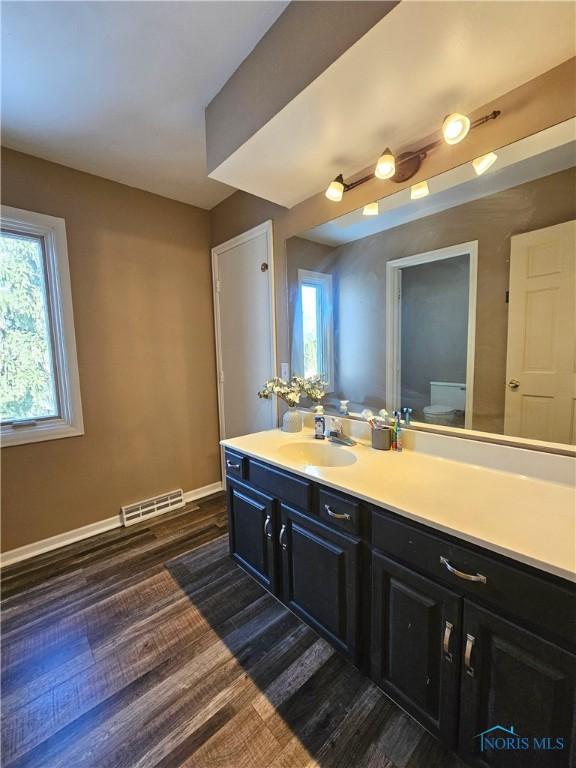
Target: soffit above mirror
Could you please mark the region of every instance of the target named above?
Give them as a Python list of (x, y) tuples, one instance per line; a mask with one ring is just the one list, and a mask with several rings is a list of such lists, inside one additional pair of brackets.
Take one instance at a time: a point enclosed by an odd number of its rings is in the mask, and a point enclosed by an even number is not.
[[(271, 201), (290, 207), (324, 189), (328, 181), (340, 172), (349, 177), (367, 167), (389, 144), (395, 151), (438, 130), (444, 115), (457, 110), (467, 114), (575, 56), (574, 7), (571, 3), (461, 2), (441, 3), (407, 2), (398, 5), (210, 173), (211, 177)], [(542, 28), (554, 45), (534, 45), (534, 40), (542, 40)]]

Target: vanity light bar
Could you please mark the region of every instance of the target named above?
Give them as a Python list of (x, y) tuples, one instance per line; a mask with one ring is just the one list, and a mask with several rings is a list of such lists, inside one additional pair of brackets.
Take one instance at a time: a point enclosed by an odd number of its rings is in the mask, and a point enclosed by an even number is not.
[(377, 161), (374, 173), (360, 178), (352, 182), (346, 183), (341, 173), (330, 184), (325, 193), (327, 198), (335, 202), (340, 202), (345, 192), (349, 191), (375, 178), (388, 179), (396, 183), (403, 183), (415, 175), (429, 152), (445, 142), (453, 145), (463, 140), (470, 131), (500, 116), (501, 110), (494, 111), (471, 122), (467, 116), (459, 113), (453, 113), (445, 118), (443, 122), (442, 131), (443, 138), (432, 142), (416, 150), (403, 153), (396, 158), (387, 147)]

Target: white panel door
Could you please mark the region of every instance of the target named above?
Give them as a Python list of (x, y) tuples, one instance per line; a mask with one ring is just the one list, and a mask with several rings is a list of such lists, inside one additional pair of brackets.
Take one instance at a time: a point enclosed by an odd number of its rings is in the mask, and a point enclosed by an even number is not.
[(573, 221), (512, 237), (511, 244), (506, 394), (505, 403), (505, 434), (562, 443), (576, 443), (575, 424), (576, 380), (576, 282), (576, 222)]
[(275, 402), (259, 399), (257, 393), (267, 379), (275, 375), (275, 328), (271, 222), (267, 222), (217, 247), (212, 250), (220, 417), (221, 438), (229, 438), (276, 427), (276, 406)]

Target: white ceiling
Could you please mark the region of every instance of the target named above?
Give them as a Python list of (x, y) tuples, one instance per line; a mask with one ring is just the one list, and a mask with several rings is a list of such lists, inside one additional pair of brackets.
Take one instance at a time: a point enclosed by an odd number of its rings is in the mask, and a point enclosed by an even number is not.
[(212, 173), (211, 177), (275, 202), (289, 207), (324, 189), (339, 171), (347, 177), (370, 165), (388, 144), (393, 150), (419, 140), (436, 130), (445, 114), (454, 111), (470, 112), (575, 55), (575, 4), (571, 2), (489, 2), (485, 0), (457, 0), (450, 2), (403, 1)]
[(204, 109), (288, 4), (280, 1), (236, 2), (2, 2), (2, 144), (72, 167), (205, 208), (211, 208), (235, 190), (206, 177)]

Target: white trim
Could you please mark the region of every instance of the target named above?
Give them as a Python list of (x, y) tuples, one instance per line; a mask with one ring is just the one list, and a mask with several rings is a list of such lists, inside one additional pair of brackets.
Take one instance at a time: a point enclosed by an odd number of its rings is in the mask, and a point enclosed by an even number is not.
[(191, 491), (185, 492), (183, 496), (185, 504), (195, 501), (223, 490), (223, 485), (222, 480)]
[[(270, 337), (272, 366), (273, 372), (277, 372), (277, 356), (276, 347), (277, 341), (276, 326), (275, 277), (273, 243), (273, 229), (272, 220), (267, 220), (261, 224), (231, 239), (212, 248), (211, 253), (213, 285), (214, 319), (217, 372), (217, 383), (219, 426), (220, 440), (225, 439), (226, 435), (224, 393), (222, 377), (223, 365), (222, 356), (220, 311), (219, 296), (218, 257), (225, 252), (265, 234), (267, 244), (267, 256), (269, 280), (269, 303), (271, 323), (271, 333)], [(221, 447), (221, 460), (222, 484), (225, 488), (225, 480), (224, 451)], [(278, 424), (278, 405), (276, 397), (272, 405), (273, 411), (273, 420)]]
[(465, 429), (472, 429), (475, 350), (476, 314), (478, 240), (468, 242), (389, 261), (386, 265), (386, 406), (389, 413), (400, 406), (401, 382), (401, 270), (405, 268), (464, 255), (469, 255), (469, 287), (468, 320), (466, 389)]
[(115, 516), (60, 534), (5, 552), (0, 555), (0, 561), (2, 567), (51, 551), (122, 526), (120, 515)]
[[(48, 552), (123, 526), (120, 514), (74, 529), (0, 554), (0, 567), (4, 567)], [(186, 504), (216, 493), (222, 490), (222, 481), (217, 482), (184, 493), (183, 497)], [(146, 523), (147, 518), (138, 523)]]
[(47, 289), (50, 300), (50, 316), (54, 347), (56, 383), (62, 413), (59, 418), (40, 420), (35, 424), (16, 426), (5, 424), (1, 427), (2, 443), (6, 446), (84, 435), (84, 429), (78, 369), (65, 223), (65, 219), (6, 206), (1, 206), (2, 226), (10, 231), (43, 238), (45, 250), (47, 281)]

